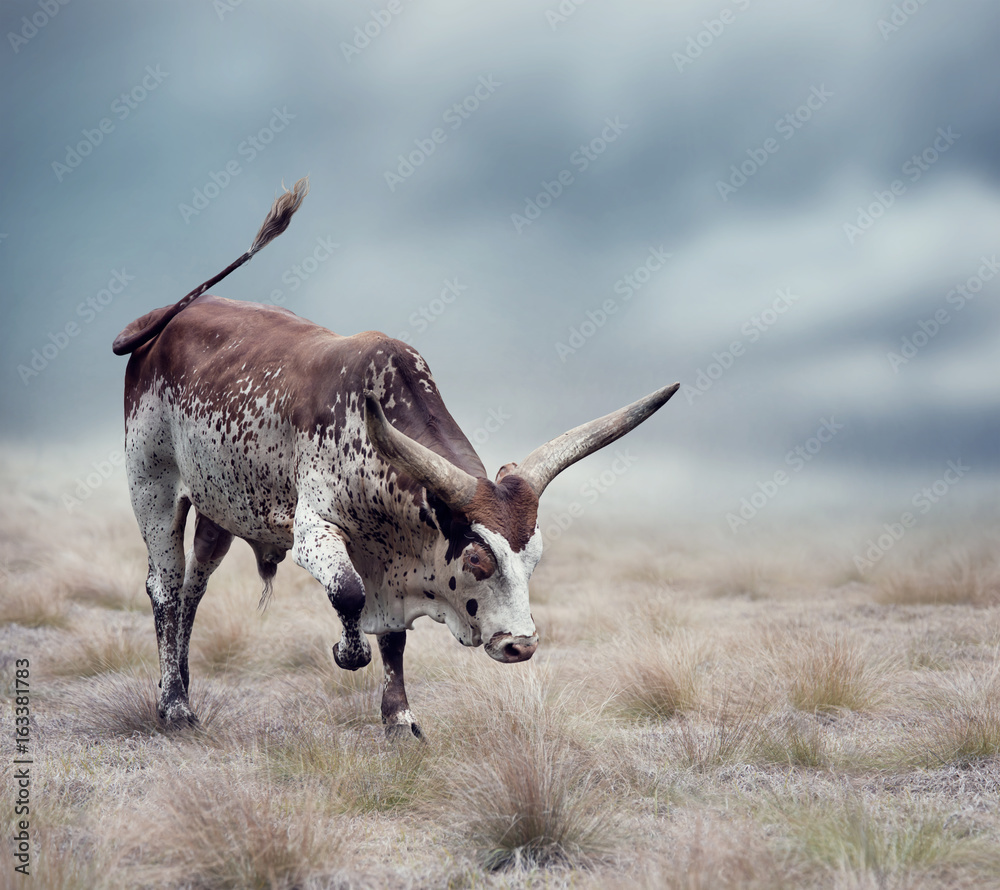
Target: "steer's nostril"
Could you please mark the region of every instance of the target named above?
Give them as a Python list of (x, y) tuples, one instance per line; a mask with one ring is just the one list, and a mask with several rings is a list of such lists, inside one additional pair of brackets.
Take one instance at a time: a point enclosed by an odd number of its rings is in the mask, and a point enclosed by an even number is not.
[(507, 663), (523, 662), (531, 658), (537, 648), (538, 642), (537, 635), (521, 635), (517, 636), (507, 633), (495, 633), (486, 645), (487, 652), (491, 658)]
[(529, 659), (533, 654), (536, 648), (536, 644), (529, 643), (521, 644), (512, 642), (506, 644), (503, 648), (503, 652), (506, 659), (512, 661), (523, 661)]

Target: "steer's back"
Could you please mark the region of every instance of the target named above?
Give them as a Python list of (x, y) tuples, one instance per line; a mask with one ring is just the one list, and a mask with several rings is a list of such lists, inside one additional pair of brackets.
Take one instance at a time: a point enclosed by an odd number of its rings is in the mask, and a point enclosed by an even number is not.
[(204, 295), (178, 314), (156, 338), (136, 349), (129, 360), (125, 386), (126, 455), (133, 500), (158, 495), (171, 486), (206, 516), (237, 536), (286, 549), (292, 544), (292, 520), (298, 498), (334, 479), (332, 496), (347, 513), (381, 499), (382, 492), (371, 489), (373, 468), (364, 465), (373, 459), (364, 429), (362, 392), (371, 388), (383, 399), (392, 422), (459, 464), (481, 467), (473, 450), (445, 409), (424, 361), (404, 344), (372, 331), (344, 338), (280, 308)]

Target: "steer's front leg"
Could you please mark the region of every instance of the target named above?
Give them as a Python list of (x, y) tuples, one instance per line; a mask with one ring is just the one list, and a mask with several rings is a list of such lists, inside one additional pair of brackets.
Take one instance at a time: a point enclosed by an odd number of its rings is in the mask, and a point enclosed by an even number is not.
[(404, 685), (403, 664), (403, 655), (406, 639), (406, 631), (398, 631), (379, 635), (378, 640), (384, 671), (384, 683), (381, 709), (386, 735), (389, 739), (405, 737), (411, 733), (418, 738), (423, 738), (422, 733), (409, 708)]
[(348, 555), (343, 533), (339, 528), (315, 515), (301, 514), (297, 511), (294, 526), (294, 540), (292, 555), (294, 561), (312, 574), (323, 586), (343, 625), (343, 635), (333, 650), (335, 660), (339, 667), (352, 671), (366, 666), (371, 660), (370, 645), (360, 629), (360, 616), (365, 604), (365, 592), (363, 584)]

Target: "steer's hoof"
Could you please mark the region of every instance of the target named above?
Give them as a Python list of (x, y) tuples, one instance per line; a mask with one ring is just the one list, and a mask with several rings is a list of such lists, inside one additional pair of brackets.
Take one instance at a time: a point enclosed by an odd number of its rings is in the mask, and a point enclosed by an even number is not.
[(360, 636), (355, 640), (347, 643), (343, 637), (333, 649), (334, 660), (340, 669), (355, 671), (368, 665), (371, 660), (371, 648), (365, 636)]
[(197, 727), (200, 721), (185, 701), (175, 701), (165, 705), (161, 703), (158, 707), (158, 715), (169, 730)]
[(418, 724), (414, 722), (403, 719), (399, 719), (395, 722), (387, 722), (384, 728), (387, 740), (392, 743), (401, 743), (413, 738), (423, 741), (424, 736)]

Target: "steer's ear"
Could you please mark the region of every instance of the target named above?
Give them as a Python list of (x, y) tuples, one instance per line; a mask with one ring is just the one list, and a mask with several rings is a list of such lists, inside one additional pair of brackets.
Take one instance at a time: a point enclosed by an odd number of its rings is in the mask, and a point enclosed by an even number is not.
[(496, 477), (495, 482), (499, 485), (503, 478), (515, 472), (518, 465), (514, 462), (509, 462), (501, 467), (498, 471)]
[(574, 428), (534, 450), (516, 469), (517, 475), (524, 479), (539, 497), (552, 479), (569, 466), (586, 456), (610, 444), (633, 429), (652, 415), (679, 389), (679, 382), (662, 388), (631, 404), (607, 415)]

